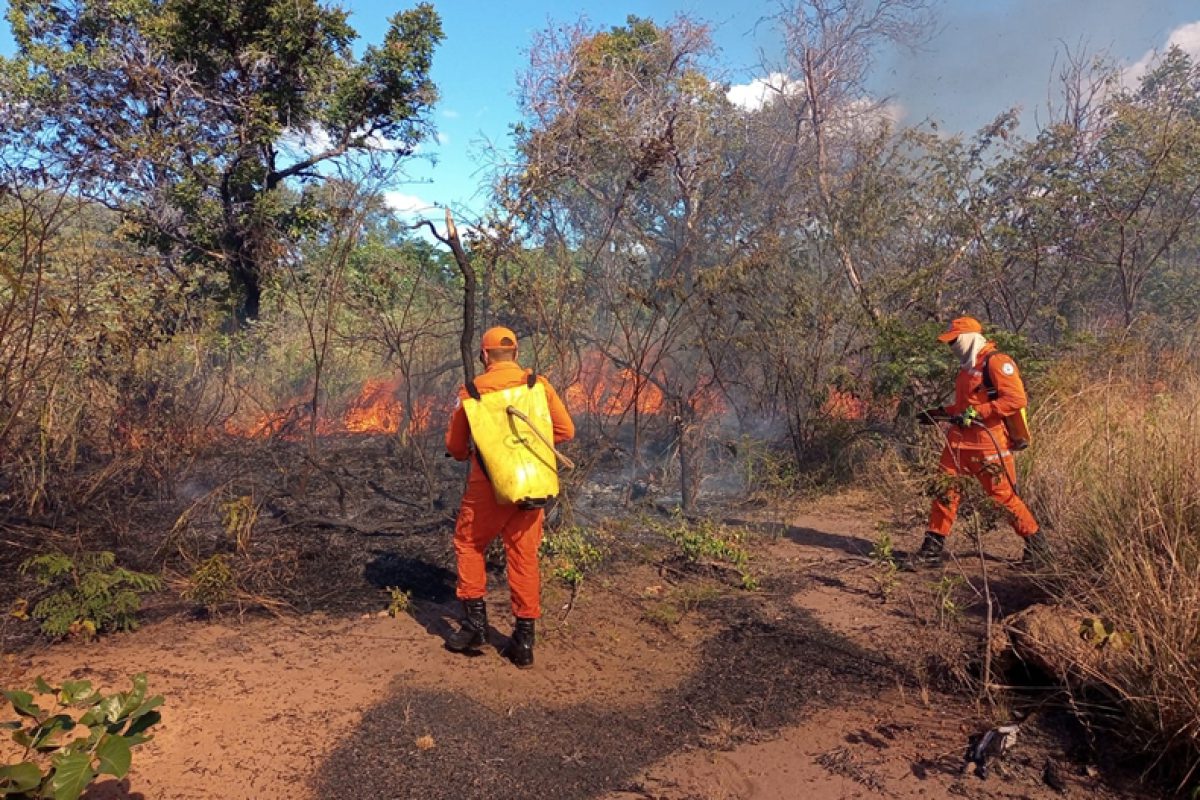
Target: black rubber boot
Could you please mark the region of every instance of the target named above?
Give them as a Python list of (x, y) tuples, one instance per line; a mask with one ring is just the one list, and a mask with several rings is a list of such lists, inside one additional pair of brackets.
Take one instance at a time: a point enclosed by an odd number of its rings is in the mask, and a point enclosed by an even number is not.
[(944, 547), (945, 537), (928, 530), (918, 551), (907, 558), (904, 563), (904, 568), (911, 571), (921, 568), (937, 566), (941, 564)]
[(535, 619), (517, 618), (514, 630), (505, 654), (514, 665), (522, 669), (532, 667), (534, 662), (533, 649), (535, 641)]
[(1045, 567), (1051, 563), (1053, 558), (1048, 537), (1040, 530), (1024, 539), (1024, 548), (1021, 560), (1022, 565), (1031, 568)]
[(485, 644), (487, 637), (487, 621), (486, 604), (483, 599), (462, 600), (464, 616), (461, 622), (460, 630), (447, 636), (446, 647), (451, 651), (458, 652), (477, 650)]

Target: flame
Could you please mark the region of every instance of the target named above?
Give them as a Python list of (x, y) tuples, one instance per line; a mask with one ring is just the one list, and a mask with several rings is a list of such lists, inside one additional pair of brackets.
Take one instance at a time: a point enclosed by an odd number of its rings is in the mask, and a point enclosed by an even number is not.
[(827, 397), (820, 409), (820, 414), (830, 419), (844, 421), (885, 421), (895, 417), (899, 404), (899, 397), (873, 397), (869, 395), (864, 397), (852, 392), (844, 391), (830, 386)]
[[(570, 409), (603, 416), (619, 416), (634, 408), (644, 415), (655, 415), (667, 410), (665, 398), (659, 386), (644, 376), (640, 378), (634, 370), (617, 367), (599, 351), (584, 353), (577, 380), (564, 389), (563, 396)], [(694, 412), (702, 418), (723, 414), (729, 409), (717, 386), (706, 386), (696, 390), (687, 398)]]
[(867, 403), (852, 393), (830, 387), (827, 398), (820, 408), (820, 414), (834, 420), (853, 421), (863, 420), (866, 416)]
[[(364, 434), (394, 434), (400, 431), (404, 416), (404, 406), (398, 398), (403, 386), (401, 378), (378, 377), (367, 380), (340, 417), (319, 416), (316, 426), (317, 435), (323, 436), (341, 433)], [(311, 420), (308, 401), (296, 400), (284, 405), (281, 409), (261, 414), (247, 421), (229, 419), (222, 425), (226, 434), (240, 438), (261, 439), (275, 438), (300, 439), (307, 433)], [(421, 399), (414, 403), (408, 423), (408, 433), (416, 433), (427, 430), (432, 422), (435, 405), (431, 399)]]
[(581, 410), (586, 413), (608, 416), (618, 416), (635, 407), (641, 414), (655, 414), (662, 410), (664, 400), (661, 390), (643, 377), (639, 382), (639, 377), (632, 369), (615, 367), (601, 352), (591, 352), (584, 355), (577, 380), (564, 389), (564, 398), (569, 408)]
[(345, 430), (354, 433), (395, 433), (399, 431), (403, 408), (396, 396), (400, 387), (400, 380), (371, 379), (366, 381), (358, 396), (350, 405), (343, 420)]
[(691, 399), (693, 409), (699, 418), (705, 418), (722, 415), (729, 409), (725, 400), (718, 389), (710, 386), (700, 389)]

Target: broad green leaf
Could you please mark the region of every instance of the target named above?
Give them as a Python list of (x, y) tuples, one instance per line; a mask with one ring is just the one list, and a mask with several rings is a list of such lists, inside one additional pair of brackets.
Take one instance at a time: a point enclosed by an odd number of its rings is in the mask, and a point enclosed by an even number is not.
[(55, 800), (76, 800), (97, 775), (91, 764), (92, 756), (88, 753), (71, 753), (54, 758), (55, 771), (50, 783), (51, 797)]
[(123, 737), (110, 735), (103, 739), (96, 751), (96, 755), (99, 759), (99, 773), (111, 775), (119, 779), (124, 777), (130, 768), (132, 755), (129, 742)]
[(80, 681), (68, 681), (64, 682), (59, 694), (59, 702), (68, 705), (86, 700), (90, 698), (95, 694), (91, 682), (86, 680)]
[(133, 719), (130, 724), (124, 735), (127, 737), (139, 737), (138, 743), (148, 740), (149, 737), (141, 737), (140, 735), (149, 728), (161, 721), (161, 714), (156, 711), (150, 711)]
[(90, 755), (94, 750), (101, 737), (105, 735), (105, 731), (102, 727), (90, 728), (91, 734), (85, 738), (77, 738), (72, 741), (64, 748), (62, 752), (71, 753), (85, 753)]
[(26, 762), (8, 766), (0, 767), (0, 795), (18, 794), (32, 790), (40, 784), (42, 777), (41, 771), (35, 764)]
[(42, 676), (38, 676), (35, 680), (34, 686), (40, 693), (47, 694), (55, 694), (56, 690), (47, 683)]
[(36, 727), (32, 737), (32, 746), (39, 749), (57, 749), (58, 743), (46, 743), (59, 731), (68, 731), (75, 727), (76, 723), (74, 719), (63, 713), (49, 718)]
[(118, 719), (128, 715), (140, 706), (145, 698), (147, 687), (147, 679), (145, 673), (140, 673), (132, 677), (133, 688), (131, 692), (121, 695), (122, 699)]
[(121, 693), (107, 696), (80, 718), (81, 724), (90, 725), (113, 722), (120, 718), (123, 699)]
[(135, 720), (155, 709), (163, 705), (165, 701), (162, 695), (157, 695), (144, 701), (136, 710), (129, 714), (129, 720)]
[(5, 691), (1, 694), (10, 702), (17, 713), (23, 716), (36, 718), (40, 718), (45, 712), (33, 702), (33, 697), (30, 693), (21, 691)]

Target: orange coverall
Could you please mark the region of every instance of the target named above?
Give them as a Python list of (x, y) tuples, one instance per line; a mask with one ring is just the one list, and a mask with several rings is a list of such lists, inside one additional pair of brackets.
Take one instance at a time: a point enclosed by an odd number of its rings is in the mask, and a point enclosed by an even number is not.
[[(486, 591), (485, 550), (498, 535), (503, 537), (513, 613), (515, 617), (533, 619), (540, 618), (540, 579), (538, 565), (538, 552), (542, 539), (544, 513), (542, 509), (523, 509), (516, 505), (501, 505), (496, 501), (492, 485), (481, 468), (478, 458), (472, 457), (469, 424), (461, 402), (469, 396), (465, 387), (460, 387), (458, 402), (451, 417), (445, 440), (447, 452), (458, 461), (471, 460), (467, 485), (457, 519), (454, 540), (458, 577), (456, 594), (461, 601), (483, 598)], [(474, 382), (480, 394), (513, 387), (525, 383), (531, 371), (522, 368), (514, 361), (493, 361)], [(545, 389), (556, 444), (574, 437), (574, 424), (564, 405), (549, 382), (539, 374), (538, 379)]]
[[(1010, 523), (1018, 535), (1024, 538), (1035, 534), (1040, 528), (1026, 505), (1014, 491), (1016, 473), (1007, 430), (1003, 422), (1004, 417), (1017, 413), (1026, 406), (1027, 400), (1023, 384), (1014, 362), (1009, 356), (997, 352), (994, 344), (989, 342), (980, 352), (973, 369), (960, 369), (956, 378), (954, 403), (941, 410), (948, 415), (959, 415), (972, 406), (978, 411), (987, 430), (975, 425), (968, 428), (951, 425), (939, 465), (943, 473), (952, 476), (972, 475), (977, 478), (988, 495), (1007, 511)], [(951, 532), (961, 497), (960, 491), (952, 484), (944, 493), (933, 500), (928, 529), (944, 537)], [(982, 372), (985, 359), (994, 352), (988, 366), (997, 395), (993, 401), (989, 399)], [(996, 451), (996, 443), (1000, 448), (1000, 455)]]

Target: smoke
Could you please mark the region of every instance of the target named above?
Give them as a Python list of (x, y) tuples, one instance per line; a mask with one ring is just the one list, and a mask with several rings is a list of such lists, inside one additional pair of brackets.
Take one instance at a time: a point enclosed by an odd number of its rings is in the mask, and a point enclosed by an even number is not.
[(900, 49), (882, 56), (876, 70), (875, 90), (879, 95), (894, 96), (908, 112), (907, 123), (914, 124), (930, 118), (951, 131), (974, 132), (1008, 108), (1021, 107), (1023, 124), (1032, 124), (1034, 115), (1058, 94), (1054, 75), (1069, 51), (1073, 56), (1109, 54), (1119, 63), (1132, 64), (1150, 49), (1163, 46), (1169, 34), (1197, 16), (1197, 10), (1183, 2), (1131, 3), (1126, 0), (1002, 0), (988, 3), (944, 3), (938, 9), (939, 28), (914, 51)]

